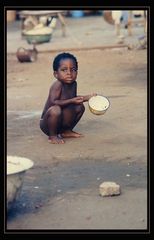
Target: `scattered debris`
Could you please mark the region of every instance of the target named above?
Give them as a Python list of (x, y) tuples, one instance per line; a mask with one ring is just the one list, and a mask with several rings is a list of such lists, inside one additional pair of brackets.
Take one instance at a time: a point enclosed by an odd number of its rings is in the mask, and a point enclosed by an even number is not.
[(142, 49), (146, 49), (147, 47), (147, 38), (144, 34), (142, 37), (141, 35), (138, 39), (139, 43), (139, 47), (137, 48)]
[(40, 203), (38, 204), (36, 204), (35, 207), (36, 209), (41, 207), (44, 206)]
[(140, 36), (138, 39), (138, 42), (135, 44), (128, 44), (128, 50), (132, 50), (135, 49), (133, 50), (137, 49), (138, 50), (143, 49), (147, 49), (147, 36), (143, 35), (144, 36)]
[(123, 44), (125, 41), (125, 37), (123, 35), (119, 35), (117, 38), (117, 43), (119, 44)]
[(56, 191), (59, 193), (62, 191), (59, 189)]
[(143, 222), (145, 221), (144, 218), (141, 218), (140, 221)]
[(126, 177), (130, 177), (130, 174), (126, 174)]

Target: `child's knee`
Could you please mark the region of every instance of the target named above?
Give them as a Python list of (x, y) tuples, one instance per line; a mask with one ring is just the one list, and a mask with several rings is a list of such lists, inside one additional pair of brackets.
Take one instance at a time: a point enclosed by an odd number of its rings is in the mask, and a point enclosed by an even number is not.
[(53, 106), (48, 110), (50, 115), (54, 116), (52, 115), (57, 116), (61, 115), (61, 111), (62, 113), (61, 108), (61, 107), (57, 105), (56, 105), (54, 106)]

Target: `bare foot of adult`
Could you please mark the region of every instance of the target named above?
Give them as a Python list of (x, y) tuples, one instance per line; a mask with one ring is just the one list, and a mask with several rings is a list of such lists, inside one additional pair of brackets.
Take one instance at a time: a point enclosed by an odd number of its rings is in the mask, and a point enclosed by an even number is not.
[(55, 144), (63, 144), (66, 142), (61, 138), (60, 138), (57, 136), (50, 136), (48, 140), (50, 142), (48, 143)]
[(65, 138), (77, 138), (85, 136), (81, 134), (70, 130), (66, 130), (68, 131), (65, 131), (62, 133), (61, 134), (62, 137)]

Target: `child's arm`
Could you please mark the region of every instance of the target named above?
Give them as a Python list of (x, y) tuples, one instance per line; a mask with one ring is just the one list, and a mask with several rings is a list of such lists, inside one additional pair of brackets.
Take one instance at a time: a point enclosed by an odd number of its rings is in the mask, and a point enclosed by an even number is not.
[(61, 96), (62, 86), (60, 82), (57, 82), (51, 87), (50, 92), (50, 101), (52, 105), (66, 106), (70, 104), (79, 104), (83, 102), (83, 98), (81, 95), (79, 98), (79, 96), (68, 99), (60, 99)]
[[(98, 94), (94, 93), (93, 94), (89, 94), (89, 95), (82, 96), (83, 98), (83, 102), (89, 101), (89, 100), (92, 96), (96, 96)], [(81, 96), (80, 95), (80, 97), (81, 97)]]
[(73, 98), (72, 98), (64, 100), (59, 100), (58, 99), (56, 100), (55, 98), (54, 105), (65, 106), (69, 105), (70, 104), (78, 104), (83, 103), (83, 97), (75, 97)]

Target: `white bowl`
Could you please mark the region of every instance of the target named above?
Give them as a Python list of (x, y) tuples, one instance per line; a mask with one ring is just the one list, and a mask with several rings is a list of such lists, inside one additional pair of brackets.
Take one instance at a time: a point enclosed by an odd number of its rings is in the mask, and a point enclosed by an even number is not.
[(30, 159), (21, 157), (13, 156), (7, 156), (7, 211), (10, 210), (16, 200), (19, 198), (23, 183), (24, 177), (26, 171), (33, 166), (33, 163)]
[(91, 97), (88, 102), (89, 108), (92, 113), (96, 115), (102, 115), (106, 112), (110, 105), (110, 104), (109, 100), (105, 97), (101, 95), (97, 95), (92, 97)]

